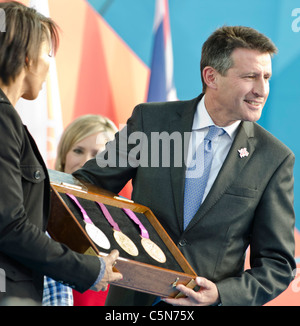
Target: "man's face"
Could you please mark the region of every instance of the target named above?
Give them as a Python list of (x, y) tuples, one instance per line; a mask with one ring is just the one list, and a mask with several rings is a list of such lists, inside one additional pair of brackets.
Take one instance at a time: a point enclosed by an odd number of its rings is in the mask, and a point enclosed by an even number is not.
[(262, 53), (256, 50), (252, 50), (239, 48), (232, 52), (233, 66), (227, 72), (224, 77), (217, 73), (215, 99), (217, 103), (217, 111), (224, 125), (229, 125), (238, 120), (249, 121), (257, 121), (260, 117), (269, 93), (269, 81), (272, 73), (271, 58), (270, 53)]

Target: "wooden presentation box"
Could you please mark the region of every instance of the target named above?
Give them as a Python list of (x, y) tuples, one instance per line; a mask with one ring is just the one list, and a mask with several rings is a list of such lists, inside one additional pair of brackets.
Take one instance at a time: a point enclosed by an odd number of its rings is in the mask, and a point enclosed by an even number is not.
[[(115, 249), (119, 250), (120, 256), (114, 268), (123, 274), (123, 280), (111, 284), (163, 297), (179, 297), (183, 295), (174, 288), (178, 284), (183, 284), (191, 288), (195, 287), (195, 280), (196, 274), (149, 208), (120, 197), (90, 184), (81, 182), (70, 175), (60, 172), (49, 170), (51, 186), (51, 214), (47, 230), (53, 239), (65, 244), (73, 250), (80, 253), (92, 255), (105, 256)], [(147, 230), (151, 240), (163, 250), (166, 258), (165, 262), (159, 262), (149, 256), (142, 246), (139, 227), (123, 212), (122, 207), (133, 211)], [(96, 245), (87, 234), (81, 212), (78, 207), (69, 197), (66, 193), (74, 195), (85, 210), (95, 225), (101, 229), (110, 241), (111, 247), (107, 250)], [(138, 250), (138, 256), (131, 256), (120, 247), (113, 236), (113, 229), (104, 216), (97, 202), (103, 203), (110, 212), (113, 218), (118, 224), (122, 232), (126, 234), (135, 244)]]

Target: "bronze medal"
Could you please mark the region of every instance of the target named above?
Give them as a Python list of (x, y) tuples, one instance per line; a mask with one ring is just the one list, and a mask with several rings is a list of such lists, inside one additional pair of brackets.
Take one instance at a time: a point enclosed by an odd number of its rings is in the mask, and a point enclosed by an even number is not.
[(165, 263), (166, 261), (166, 257), (164, 253), (159, 246), (154, 243), (153, 241), (148, 238), (142, 237), (141, 243), (147, 253), (155, 260), (161, 263)]

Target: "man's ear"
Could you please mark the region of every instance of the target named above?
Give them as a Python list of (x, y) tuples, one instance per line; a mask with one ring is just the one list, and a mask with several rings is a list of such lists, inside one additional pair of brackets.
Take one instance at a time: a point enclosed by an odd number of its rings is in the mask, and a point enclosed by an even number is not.
[(206, 66), (203, 70), (202, 75), (203, 75), (203, 79), (207, 87), (214, 89), (218, 88), (217, 87), (217, 77), (218, 73), (215, 69), (210, 66)]

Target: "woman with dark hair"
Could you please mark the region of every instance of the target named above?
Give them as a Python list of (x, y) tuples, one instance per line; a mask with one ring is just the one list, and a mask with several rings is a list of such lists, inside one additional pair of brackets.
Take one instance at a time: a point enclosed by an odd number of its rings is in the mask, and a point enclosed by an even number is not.
[(32, 101), (37, 97), (48, 72), (52, 54), (56, 52), (58, 45), (58, 30), (56, 24), (33, 9), (16, 2), (0, 3), (0, 10), (5, 13), (5, 32), (0, 32), (0, 179), (2, 183), (0, 191), (0, 267), (5, 273), (6, 292), (0, 294), (0, 300), (9, 297), (25, 298), (34, 300), (40, 304), (42, 300), (44, 274), (81, 292), (91, 289), (98, 291), (107, 289), (108, 281), (112, 282), (121, 278), (121, 274), (112, 272), (112, 267), (119, 254), (115, 250), (107, 257), (102, 258), (89, 256), (76, 253), (65, 246), (49, 238), (45, 233), (49, 214), (50, 194), (49, 178), (45, 164), (32, 137), (22, 122), (14, 106), (21, 97)]

